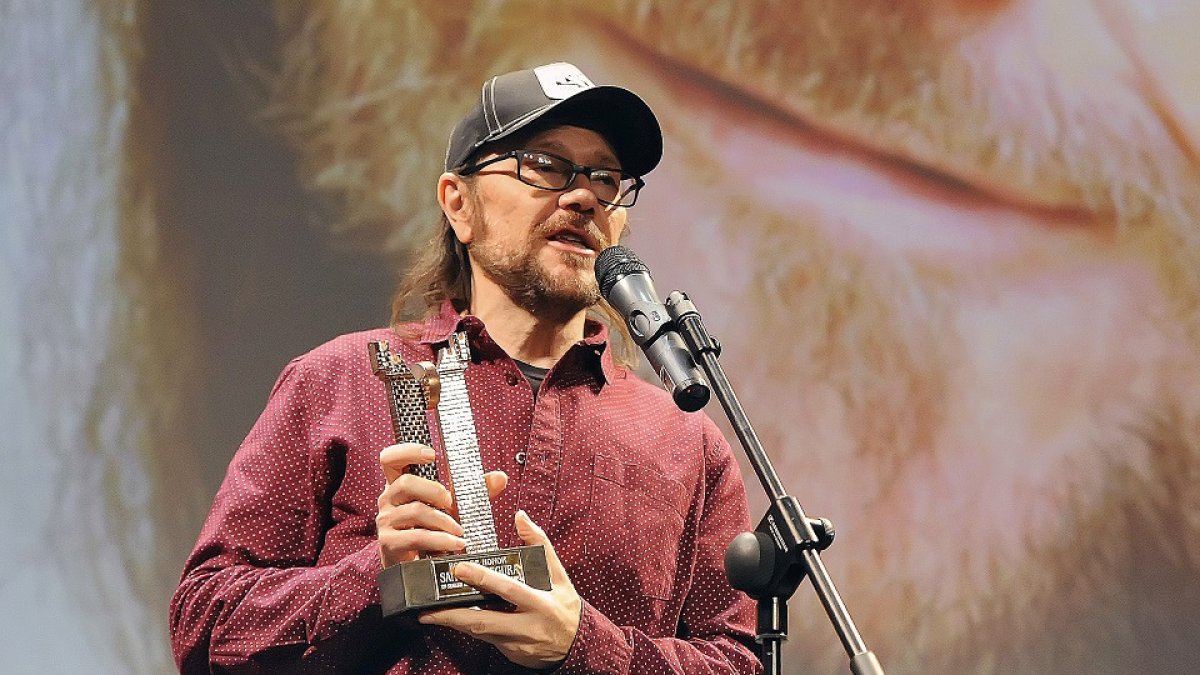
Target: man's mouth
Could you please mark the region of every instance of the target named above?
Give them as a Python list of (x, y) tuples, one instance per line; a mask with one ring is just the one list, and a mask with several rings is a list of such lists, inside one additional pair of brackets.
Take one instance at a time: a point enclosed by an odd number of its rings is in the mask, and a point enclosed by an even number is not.
[(571, 230), (560, 230), (547, 238), (556, 248), (581, 255), (593, 256), (597, 254), (599, 246), (594, 240), (582, 233)]

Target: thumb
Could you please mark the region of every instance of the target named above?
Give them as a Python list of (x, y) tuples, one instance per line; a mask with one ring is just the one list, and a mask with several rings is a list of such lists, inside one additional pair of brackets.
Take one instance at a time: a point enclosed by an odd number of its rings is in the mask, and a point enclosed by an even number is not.
[(507, 486), (508, 478), (506, 474), (502, 471), (493, 471), (485, 474), (484, 479), (488, 492), (490, 498), (495, 499), (497, 495), (501, 493)]
[(544, 547), (547, 560), (547, 565), (552, 585), (556, 587), (570, 586), (570, 581), (565, 569), (557, 555), (552, 544), (544, 531), (532, 521), (524, 510), (518, 510), (515, 517), (515, 523), (518, 534), (526, 545), (540, 545)]
[(515, 523), (516, 529), (523, 542), (528, 545), (542, 545), (548, 548), (553, 548), (546, 534), (539, 526), (535, 524), (524, 510), (519, 510), (516, 512)]

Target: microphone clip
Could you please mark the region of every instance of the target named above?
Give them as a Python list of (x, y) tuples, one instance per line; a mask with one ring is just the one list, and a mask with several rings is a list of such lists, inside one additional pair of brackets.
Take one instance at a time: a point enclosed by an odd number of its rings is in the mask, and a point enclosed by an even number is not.
[(721, 353), (721, 345), (718, 339), (710, 335), (704, 327), (699, 312), (685, 293), (675, 290), (668, 295), (664, 304), (671, 319), (674, 323), (676, 329), (684, 338), (691, 351), (699, 358), (700, 354), (710, 353), (715, 357), (719, 357)]

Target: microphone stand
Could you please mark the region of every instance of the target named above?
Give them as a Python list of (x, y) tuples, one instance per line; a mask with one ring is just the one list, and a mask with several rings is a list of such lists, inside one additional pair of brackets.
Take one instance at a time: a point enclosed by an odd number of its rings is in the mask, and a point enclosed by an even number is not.
[(757, 640), (761, 645), (765, 675), (777, 675), (782, 672), (780, 648), (787, 635), (787, 601), (807, 574), (850, 659), (850, 670), (856, 675), (883, 675), (884, 671), (873, 653), (867, 649), (821, 560), (819, 552), (833, 543), (833, 525), (826, 519), (807, 519), (797, 499), (787, 494), (719, 363), (720, 344), (708, 334), (694, 305), (683, 292), (673, 291), (664, 304), (696, 360), (707, 376), (771, 503), (766, 514), (754, 532), (741, 533), (729, 545), (725, 558), (726, 573), (734, 587), (744, 591), (758, 602)]

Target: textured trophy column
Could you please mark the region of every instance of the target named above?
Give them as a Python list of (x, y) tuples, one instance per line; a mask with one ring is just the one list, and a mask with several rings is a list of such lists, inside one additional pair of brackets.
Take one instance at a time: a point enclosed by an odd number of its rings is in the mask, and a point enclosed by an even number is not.
[[(382, 614), (389, 616), (411, 610), (482, 603), (490, 597), (456, 579), (451, 571), (456, 563), (467, 561), (477, 563), (542, 590), (551, 589), (544, 548), (539, 545), (500, 549), (480, 455), (478, 440), (464, 374), (471, 360), (465, 334), (457, 332), (440, 352), (436, 370), (423, 363), (410, 370), (382, 341), (369, 345), (376, 374), (387, 383), (391, 401), (390, 409), (398, 442), (411, 441), (431, 445), (428, 424), (417, 424), (415, 420), (425, 421), (426, 410), (436, 407), (447, 471), (467, 546), (464, 554), (424, 557), (387, 568), (379, 574)], [(422, 477), (437, 480), (436, 463), (430, 463), (409, 469)]]

